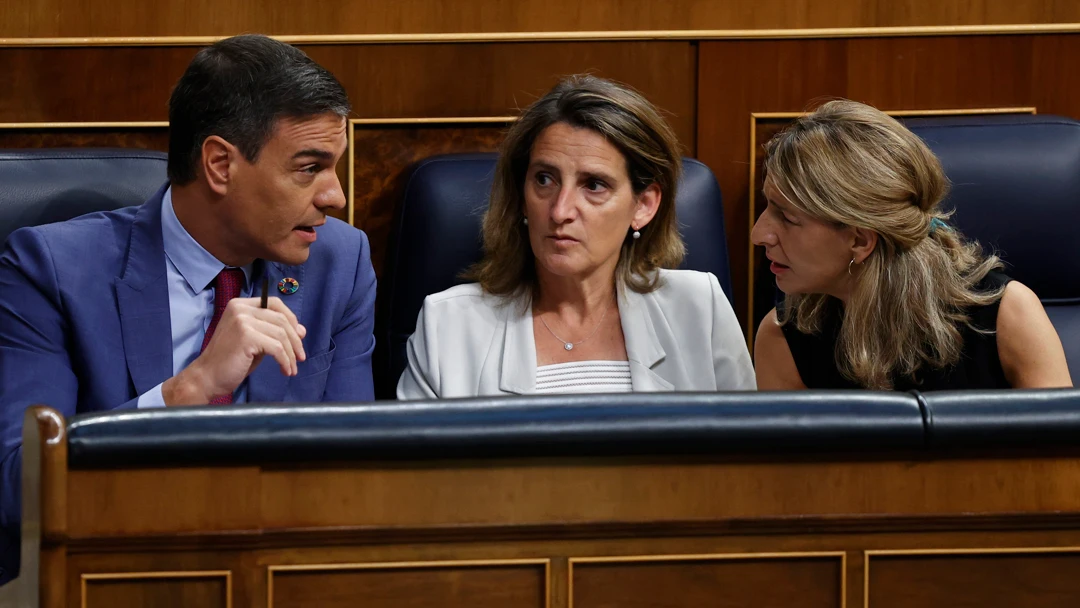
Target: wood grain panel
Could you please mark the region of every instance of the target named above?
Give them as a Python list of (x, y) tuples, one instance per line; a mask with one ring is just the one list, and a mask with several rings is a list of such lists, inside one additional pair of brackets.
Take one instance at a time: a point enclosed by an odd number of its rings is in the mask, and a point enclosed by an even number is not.
[[(1053, 460), (991, 458), (983, 460), (879, 462), (803, 462), (774, 466), (764, 463), (728, 462), (699, 462), (691, 466), (667, 462), (592, 461), (574, 465), (551, 462), (519, 466), (509, 463), (441, 463), (437, 468), (406, 465), (387, 465), (308, 473), (286, 470), (266, 471), (262, 477), (262, 523), (269, 529), (343, 526), (520, 525), (694, 521), (871, 515), (909, 516), (969, 513), (1080, 512), (1080, 460), (1071, 457)], [(849, 488), (848, 493), (825, 491), (821, 488)], [(129, 525), (129, 530), (153, 531)]]
[(109, 126), (108, 127), (78, 128), (0, 128), (0, 148), (46, 148), (69, 147), (110, 147), (144, 149), (168, 152), (168, 136), (167, 127), (131, 127)]
[[(115, 536), (137, 531), (142, 534), (168, 530), (226, 530), (249, 529), (259, 524), (259, 476), (256, 468), (223, 468), (214, 469), (187, 469), (175, 471), (167, 478), (152, 469), (135, 469), (118, 473), (101, 470), (72, 471), (69, 478), (69, 493), (90, 497), (68, 516), (68, 532), (75, 537), (89, 533), (101, 536)], [(170, 517), (162, 517), (161, 513), (170, 513)]]
[(1080, 35), (1044, 35), (1036, 36), (992, 36), (702, 42), (699, 56), (698, 157), (716, 172), (724, 197), (737, 313), (749, 327), (756, 327), (762, 311), (749, 311), (751, 248), (748, 235), (754, 215), (749, 206), (751, 184), (747, 167), (758, 151), (750, 151), (750, 114), (757, 112), (800, 112), (826, 98), (845, 97), (894, 111), (1018, 107), (1036, 107), (1039, 112), (1080, 117), (1080, 82), (1070, 75), (1069, 63), (1059, 59), (1080, 54)]
[(12, 48), (0, 49), (0, 71), (5, 77), (5, 88), (0, 94), (0, 122), (110, 122), (163, 121), (168, 119), (168, 100), (172, 88), (198, 49), (179, 47), (152, 48), (113, 48), (56, 48), (46, 49)]
[[(201, 538), (195, 549), (177, 550), (166, 542), (140, 543), (129, 537), (126, 541), (89, 553), (85, 548), (72, 550), (71, 545), (60, 545), (68, 559), (64, 580), (56, 580), (66, 585), (67, 598), (76, 606), (85, 588), (89, 593), (96, 585), (99, 589), (116, 588), (115, 594), (137, 595), (143, 589), (145, 594), (159, 593), (159, 589), (188, 585), (192, 591), (181, 591), (177, 594), (201, 594), (217, 599), (227, 594), (233, 607), (266, 606), (266, 568), (255, 551), (237, 551), (235, 542), (230, 546), (223, 546)], [(154, 602), (127, 605), (154, 607)], [(222, 595), (215, 595), (214, 589), (223, 589)], [(185, 606), (202, 607), (196, 601)], [(220, 605), (216, 600), (206, 605)], [(254, 540), (248, 535), (247, 542)]]
[(869, 560), (868, 608), (905, 608), (911, 606), (926, 608), (1070, 608), (1080, 605), (1080, 553), (963, 554), (871, 556)]
[(271, 568), (270, 608), (305, 608), (316, 606), (323, 608), (362, 606), (366, 608), (424, 608), (431, 606), (450, 608), (471, 608), (475, 606), (517, 608), (544, 608), (547, 604), (546, 570), (543, 565), (534, 564), (520, 565), (506, 564), (471, 565), (464, 563), (459, 565), (449, 564), (432, 567), (421, 564), (399, 567), (366, 566), (355, 569), (338, 566), (300, 570), (278, 570)]
[(167, 0), (150, 5), (133, 0), (119, 0), (110, 4), (108, 10), (96, 10), (97, 4), (58, 0), (8, 0), (0, 5), (0, 37), (229, 35), (246, 30), (274, 34), (328, 34), (474, 32), (606, 31), (620, 30), (816, 28), (933, 25), (968, 25), (1014, 23), (1064, 23), (1080, 21), (1080, 8), (1075, 3), (1050, 0), (1007, 2), (999, 0), (969, 0), (965, 2), (930, 0), (678, 0), (671, 2), (637, 2), (629, 5), (619, 0), (595, 0), (583, 3), (572, 0), (524, 0), (520, 2), (501, 2), (497, 0), (461, 0), (450, 4), (434, 0), (402, 0), (394, 3), (375, 0), (324, 0), (313, 10), (305, 5), (275, 2), (268, 5), (257, 0), (230, 0), (225, 4), (202, 0)]
[(348, 91), (358, 118), (454, 117), (471, 116), (513, 116), (557, 83), (563, 75), (586, 72), (620, 81), (635, 87), (665, 111), (682, 144), (691, 152), (695, 149), (696, 49), (691, 42), (578, 42), (570, 43), (518, 43), (429, 45), (315, 46), (301, 47), (340, 78)]
[(710, 606), (720, 608), (751, 606), (758, 608), (844, 608), (843, 561), (836, 557), (756, 559), (749, 555), (746, 559), (653, 561), (647, 559), (632, 563), (574, 563), (572, 578), (572, 600), (574, 608), (672, 608), (688, 606)]
[(429, 125), (404, 124), (390, 125), (354, 125), (354, 225), (365, 231), (370, 239), (373, 265), (380, 279), (397, 202), (401, 200), (410, 167), (422, 159), (439, 154), (495, 151), (504, 133), (506, 123), (471, 124), (458, 122)]
[(154, 573), (138, 573), (130, 575), (87, 575), (83, 577), (81, 608), (188, 608), (192, 607), (207, 608), (226, 608), (231, 606), (230, 587), (227, 574), (214, 573), (200, 574), (177, 573), (173, 576)]
[[(335, 74), (347, 89), (357, 118), (413, 118), (514, 115), (567, 74), (586, 72), (619, 80), (637, 88), (668, 113), (670, 121), (687, 150), (694, 151), (696, 87), (696, 51), (691, 42), (584, 42), (562, 43), (407, 45), (333, 45), (300, 47)], [(0, 97), (0, 122), (79, 122), (167, 120), (167, 103), (172, 88), (198, 49), (181, 47), (99, 47), (95, 48), (0, 48), (0, 73), (4, 73), (8, 85)]]

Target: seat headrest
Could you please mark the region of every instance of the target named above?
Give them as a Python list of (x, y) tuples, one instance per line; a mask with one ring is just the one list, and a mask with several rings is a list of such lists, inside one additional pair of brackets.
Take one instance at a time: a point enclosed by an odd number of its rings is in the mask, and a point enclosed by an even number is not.
[[(380, 289), (380, 305), (376, 338), (377, 350), (375, 371), (378, 397), (391, 397), (398, 378), (405, 367), (405, 343), (414, 330), (417, 317), (425, 297), (464, 282), (460, 275), (482, 257), (481, 221), (488, 204), (497, 154), (442, 154), (419, 162), (412, 170), (396, 213)], [(676, 202), (677, 216), (687, 253), (682, 268), (713, 272), (731, 301), (732, 295), (721, 192), (714, 176), (706, 166), (694, 159), (683, 159), (683, 171)]]
[(18, 228), (65, 220), (92, 212), (110, 210), (143, 203), (167, 180), (166, 171), (167, 155), (160, 152), (131, 149), (78, 148), (74, 149), (34, 149), (0, 150), (0, 246), (9, 234)]
[(1075, 223), (1080, 217), (1080, 121), (1053, 116), (1025, 115), (992, 115), (987, 116), (908, 119), (906, 125), (925, 141), (940, 159), (952, 186), (945, 206), (956, 210), (953, 222), (967, 237), (978, 240), (988, 251), (998, 251), (1007, 265), (1006, 272), (1033, 289), (1045, 303), (1080, 303), (1080, 250), (1075, 241)]

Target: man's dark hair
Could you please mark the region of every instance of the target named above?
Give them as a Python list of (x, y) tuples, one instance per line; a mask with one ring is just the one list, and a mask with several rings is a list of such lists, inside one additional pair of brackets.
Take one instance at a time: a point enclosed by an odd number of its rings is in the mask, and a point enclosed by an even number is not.
[(261, 35), (242, 35), (222, 40), (198, 52), (171, 93), (169, 108), (169, 144), (168, 175), (173, 184), (182, 185), (193, 181), (200, 163), (202, 144), (208, 136), (217, 135), (236, 146), (249, 162), (255, 162), (279, 118), (304, 118), (329, 113), (344, 117), (350, 113), (351, 109), (345, 90), (335, 77), (297, 48)]

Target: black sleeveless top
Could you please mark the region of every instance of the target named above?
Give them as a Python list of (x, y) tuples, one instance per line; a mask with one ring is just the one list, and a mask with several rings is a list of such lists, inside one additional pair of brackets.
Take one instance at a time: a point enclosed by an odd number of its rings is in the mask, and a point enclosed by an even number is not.
[[(942, 369), (925, 368), (918, 371), (915, 378), (894, 378), (894, 390), (905, 391), (916, 389), (922, 391), (1010, 388), (999, 359), (995, 333), (981, 333), (965, 325), (959, 328), (964, 342), (960, 360), (953, 366)], [(838, 300), (832, 300), (819, 334), (806, 334), (801, 332), (790, 322), (783, 325), (782, 329), (799, 373), (805, 386), (812, 389), (857, 389), (863, 387), (843, 377), (836, 366), (835, 349), (842, 321), (842, 309)], [(972, 325), (984, 331), (996, 332), (999, 300), (989, 305), (971, 308), (967, 311)], [(1011, 279), (1004, 274), (992, 272), (976, 285), (976, 291), (993, 291), (1007, 284)]]

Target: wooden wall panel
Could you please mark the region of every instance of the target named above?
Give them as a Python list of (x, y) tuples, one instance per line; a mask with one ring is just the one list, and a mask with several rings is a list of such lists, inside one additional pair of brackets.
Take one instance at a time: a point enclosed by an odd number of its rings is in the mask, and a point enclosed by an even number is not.
[(431, 156), (448, 153), (494, 152), (503, 136), (507, 123), (471, 123), (459, 121), (432, 125), (421, 125), (410, 123), (391, 125), (355, 125), (354, 130), (354, 200), (355, 212), (353, 224), (366, 232), (371, 244), (372, 262), (380, 279), (397, 202), (401, 200), (409, 168), (418, 161)]
[(106, 147), (133, 148), (168, 152), (168, 138), (167, 127), (127, 127), (119, 124), (99, 127), (39, 128), (32, 127), (0, 128), (0, 148)]
[[(568, 74), (587, 72), (625, 82), (640, 90), (667, 112), (674, 129), (689, 151), (694, 151), (696, 96), (696, 48), (691, 42), (581, 42), (573, 43), (531, 43), (416, 45), (333, 45), (300, 47), (334, 73), (347, 89), (357, 118), (410, 118), (513, 115)], [(0, 122), (143, 121), (166, 120), (170, 91), (198, 49), (187, 47), (93, 47), (89, 48), (0, 48), (0, 71), (11, 85), (0, 90)]]
[(0, 122), (74, 122), (163, 121), (168, 119), (168, 99), (173, 86), (198, 49), (187, 47), (123, 48), (92, 47), (88, 48), (0, 48), (0, 74), (4, 75), (5, 85), (0, 91)]
[(890, 556), (872, 556), (869, 560), (867, 608), (903, 608), (911, 606), (926, 608), (1070, 608), (1080, 605), (1080, 553), (1032, 553), (1010, 554), (960, 552), (956, 554)]
[(134, 608), (143, 607), (166, 608), (187, 608), (197, 606), (201, 608), (226, 608), (230, 606), (230, 587), (228, 573), (212, 573), (202, 574), (180, 573), (169, 574), (153, 573), (136, 573), (128, 575), (88, 575), (83, 578), (82, 601), (80, 605), (84, 608)]
[(643, 559), (639, 562), (620, 563), (599, 561), (574, 565), (572, 577), (572, 599), (574, 608), (673, 608), (687, 606), (710, 606), (720, 608), (751, 606), (758, 608), (843, 608), (843, 561), (836, 556), (811, 558), (794, 556), (786, 558), (760, 559), (748, 556), (744, 559), (710, 560), (706, 558), (664, 561)]
[[(1040, 112), (1080, 117), (1080, 83), (1071, 76), (1072, 65), (1060, 59), (1080, 54), (1080, 35), (881, 38), (762, 41), (722, 41), (701, 43), (699, 59), (698, 157), (715, 171), (723, 189), (737, 313), (751, 327), (756, 327), (761, 311), (753, 317), (749, 310), (751, 246), (748, 237), (753, 214), (749, 207), (751, 185), (749, 167), (756, 153), (750, 150), (753, 112), (798, 112), (810, 108), (814, 102), (833, 97), (846, 97), (888, 110), (942, 110), (1013, 107), (1035, 107)], [(766, 269), (758, 275), (758, 281), (771, 281)]]
[(362, 564), (356, 569), (338, 565), (322, 569), (315, 567), (281, 571), (271, 568), (272, 579), (269, 608), (329, 608), (361, 606), (368, 608), (425, 608), (431, 606), (458, 608), (481, 606), (488, 608), (544, 608), (547, 604), (547, 575), (544, 565), (503, 565), (496, 563), (476, 566), (466, 563), (441, 565), (433, 567), (419, 563), (411, 566), (389, 568)]
[(136, 0), (116, 0), (106, 5), (68, 0), (7, 0), (0, 4), (0, 38), (42, 37), (230, 35), (245, 31), (298, 35), (323, 34), (400, 34), (454, 32), (512, 32), (803, 28), (970, 25), (1033, 23), (1067, 23), (1080, 21), (1080, 5), (1058, 0), (749, 0), (678, 0), (670, 2), (626, 2), (622, 0), (524, 0), (516, 3), (497, 0), (461, 0), (449, 3), (438, 0), (325, 0), (313, 6), (279, 0), (229, 0), (224, 3), (207, 0), (166, 0), (150, 4)]

